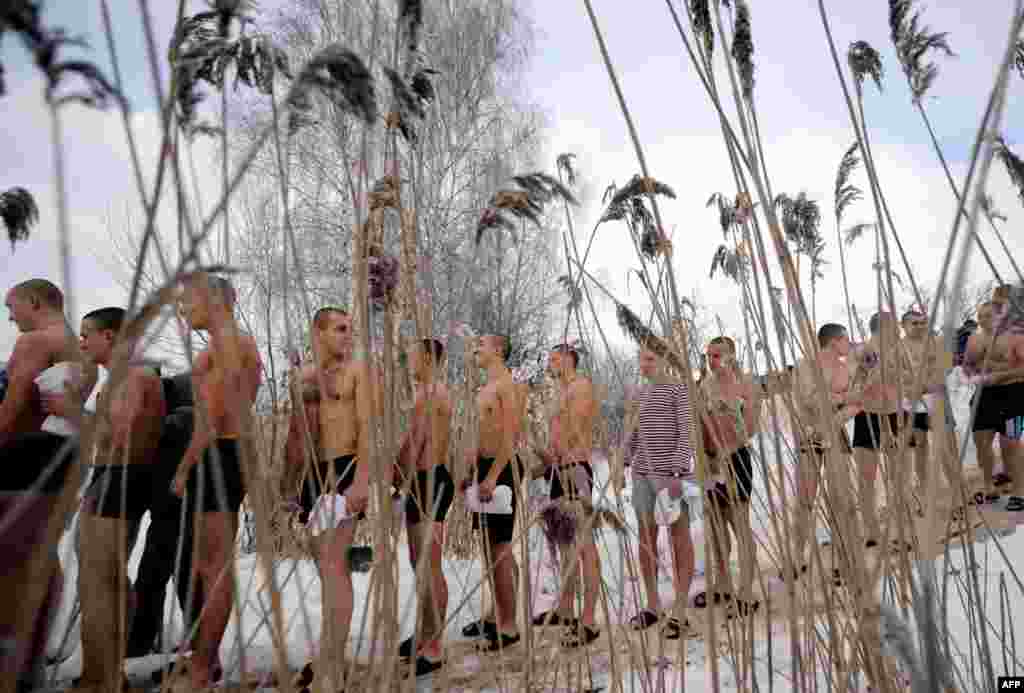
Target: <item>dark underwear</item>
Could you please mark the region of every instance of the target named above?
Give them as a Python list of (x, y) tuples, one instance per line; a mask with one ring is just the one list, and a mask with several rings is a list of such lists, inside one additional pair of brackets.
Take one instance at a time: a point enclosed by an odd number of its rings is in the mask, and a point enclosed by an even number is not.
[(3, 463), (3, 468), (0, 472), (0, 491), (5, 492), (27, 491), (33, 489), (42, 494), (56, 494), (63, 488), (69, 470), (78, 457), (78, 440), (43, 431), (19, 435), (0, 448), (0, 459)]
[[(893, 413), (885, 415), (862, 412), (855, 416), (854, 423), (853, 448), (860, 448), (876, 450), (881, 448), (883, 441), (881, 423), (882, 417), (886, 417), (888, 428), (887, 433), (890, 447), (901, 442), (901, 427), (910, 421), (906, 414)], [(909, 445), (913, 447), (912, 438)]]
[(971, 400), (973, 406), (975, 398), (979, 398), (977, 409), (972, 426), (972, 432), (989, 431), (1001, 433), (1005, 430), (1006, 421), (1010, 418), (1011, 400), (1013, 394), (1012, 385), (992, 385), (978, 387)]
[(237, 513), (245, 495), (238, 440), (221, 438), (203, 453), (203, 459), (190, 470), (187, 486), (190, 507), (201, 513), (226, 512)]
[(917, 412), (913, 414), (912, 428), (916, 431), (928, 432), (931, 430), (930, 415), (928, 412)]
[[(733, 502), (748, 503), (753, 489), (753, 467), (751, 451), (745, 446), (740, 448), (731, 455), (730, 464), (731, 479), (729, 483), (717, 482), (714, 489), (707, 491), (708, 498), (723, 507), (729, 507)], [(735, 485), (735, 493), (732, 487), (733, 481)]]
[[(594, 474), (592, 465), (586, 461), (566, 463), (561, 465), (548, 467), (545, 473), (545, 477), (550, 483), (550, 500), (555, 500), (564, 497), (574, 500), (581, 498), (592, 500), (592, 494)], [(585, 487), (577, 487), (577, 469), (582, 469), (586, 477)]]
[[(446, 466), (442, 464), (428, 470), (417, 470), (411, 493), (405, 502), (405, 519), (407, 524), (412, 525), (418, 524), (424, 516), (432, 516), (434, 522), (444, 522), (454, 498), (455, 484)], [(431, 476), (434, 480), (431, 486)]]
[(154, 488), (153, 479), (153, 470), (147, 463), (122, 465), (95, 466), (93, 478), (83, 498), (83, 511), (100, 517), (137, 521), (149, 510), (152, 504)]
[(1024, 383), (1014, 383), (1007, 386), (1008, 390), (1006, 395), (1007, 411), (1007, 419), (1004, 425), (1004, 433), (1008, 438), (1018, 441), (1024, 440), (1024, 398)]
[[(316, 470), (307, 475), (302, 488), (299, 503), (302, 509), (299, 515), (300, 522), (306, 523), (318, 499), (325, 491), (325, 485), (332, 470), (336, 480), (334, 491), (342, 495), (354, 484), (358, 462), (355, 455), (350, 454), (337, 457), (332, 462), (321, 462), (317, 464)], [(360, 512), (355, 519), (365, 519), (365, 512)]]
[[(514, 532), (517, 496), (513, 464), (523, 466), (517, 455), (503, 470), (496, 481), (496, 486), (508, 486), (512, 491), (512, 514), (471, 513), (473, 529), (483, 529), (490, 544), (499, 544), (511, 542)], [(495, 458), (478, 456), (476, 479), (478, 483), (484, 480), (495, 462)]]

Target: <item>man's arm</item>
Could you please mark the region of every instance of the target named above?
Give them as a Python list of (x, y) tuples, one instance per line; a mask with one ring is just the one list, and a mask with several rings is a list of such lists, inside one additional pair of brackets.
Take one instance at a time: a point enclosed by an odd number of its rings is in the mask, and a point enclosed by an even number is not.
[(368, 487), (371, 462), (371, 439), (376, 396), (375, 380), (367, 362), (363, 361), (353, 364), (353, 376), (356, 380), (355, 394), (356, 414), (358, 426), (357, 445), (357, 452), (360, 463), (357, 468), (354, 485), (362, 489)]
[(0, 445), (5, 444), (18, 433), (22, 433), (19, 427), (24, 425), (25, 417), (29, 413), (35, 387), (34, 379), (49, 366), (50, 351), (46, 348), (42, 340), (35, 339), (33, 335), (22, 335), (17, 341), (8, 366), (8, 376), (9, 380), (7, 392), (3, 401), (0, 405)]
[[(289, 498), (294, 495), (299, 479), (304, 471), (309, 452), (314, 460), (318, 457), (320, 434), (319, 407), (319, 387), (316, 381), (315, 367), (310, 366), (297, 372), (290, 385), (292, 396), (292, 407), (285, 447), (285, 459), (280, 488), (283, 497)], [(315, 397), (306, 397), (307, 390), (315, 393)]]

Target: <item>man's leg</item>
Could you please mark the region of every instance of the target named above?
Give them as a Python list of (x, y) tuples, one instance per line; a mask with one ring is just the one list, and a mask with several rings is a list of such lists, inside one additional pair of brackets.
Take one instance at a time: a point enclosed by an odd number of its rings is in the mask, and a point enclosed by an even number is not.
[(916, 470), (918, 494), (922, 499), (927, 490), (929, 467), (929, 455), (930, 451), (929, 440), (930, 437), (928, 431), (919, 429), (914, 429), (912, 433), (912, 437), (914, 445), (913, 452)]
[(873, 542), (873, 547), (880, 539), (881, 533), (877, 507), (877, 498), (876, 483), (879, 469), (880, 451), (862, 447), (854, 449), (854, 456), (859, 472), (859, 499), (861, 506), (861, 513), (866, 541)]
[(325, 532), (317, 543), (317, 564), (320, 572), (323, 600), (320, 655), (316, 670), (319, 676), (326, 676), (340, 684), (350, 631), (353, 608), (353, 590), (348, 561), (348, 551), (353, 542), (356, 525), (356, 521), (345, 521), (339, 528)]
[(199, 530), (199, 540), (200, 544), (196, 569), (207, 601), (205, 614), (200, 623), (198, 642), (194, 652), (191, 674), (193, 688), (206, 688), (211, 684), (213, 675), (219, 664), (219, 648), (233, 609), (235, 591), (234, 558), (234, 547), (238, 521), (237, 512), (206, 512), (196, 519)]
[(517, 568), (511, 542), (504, 541), (500, 542), (492, 541), (489, 548), (493, 567), (495, 618), (499, 634), (513, 635), (518, 632), (516, 618)]
[(122, 519), (101, 517), (90, 513), (82, 513), (79, 526), (80, 560), (78, 583), (81, 607), (83, 665), (81, 687), (97, 686), (104, 690), (119, 690), (123, 679), (122, 668), (124, 652), (126, 617), (125, 609), (128, 583), (124, 568), (128, 524)]
[(1001, 434), (1000, 441), (1004, 467), (1011, 480), (1011, 494), (1019, 497), (1024, 496), (1024, 443), (1010, 439)]
[(657, 547), (658, 527), (655, 522), (652, 514), (638, 512), (639, 555), (638, 559), (641, 575), (645, 588), (646, 610), (656, 615), (660, 614), (660, 602), (657, 583), (658, 579), (658, 564)]
[(674, 609), (674, 615), (682, 621), (684, 616), (695, 565), (695, 553), (690, 530), (688, 513), (684, 512), (676, 522), (671, 525), (670, 532), (673, 555), (674, 577), (674, 586), (676, 594)]
[(444, 540), (444, 522), (423, 522), (421, 525), (430, 532), (429, 542), (426, 549), (429, 565), (423, 577), (429, 588), (424, 591), (420, 611), (420, 625), (418, 629), (424, 643), (420, 649), (421, 654), (431, 660), (439, 660), (442, 656), (442, 643), (447, 612), (448, 592), (446, 579), (443, 572), (442, 555)]
[[(794, 537), (793, 556), (796, 571), (800, 569), (805, 563), (805, 552), (810, 536), (814, 532), (816, 521), (814, 510), (820, 481), (821, 463), (822, 457), (816, 452), (809, 450), (800, 452), (797, 465), (797, 495), (794, 513), (794, 522), (793, 533)], [(784, 568), (783, 575), (787, 574)]]
[(756, 549), (750, 521), (749, 511), (750, 505), (749, 501), (738, 501), (731, 504), (725, 513), (728, 522), (736, 536), (740, 574), (737, 598), (749, 601), (753, 599), (753, 586), (755, 578), (756, 562)]
[[(973, 439), (975, 444), (978, 463), (982, 470), (984, 482), (984, 492), (988, 495), (997, 495), (997, 489), (994, 483), (994, 471), (995, 463), (993, 447), (996, 432), (987, 430), (973, 431)], [(1001, 445), (1004, 455), (1005, 460), (1005, 445)]]

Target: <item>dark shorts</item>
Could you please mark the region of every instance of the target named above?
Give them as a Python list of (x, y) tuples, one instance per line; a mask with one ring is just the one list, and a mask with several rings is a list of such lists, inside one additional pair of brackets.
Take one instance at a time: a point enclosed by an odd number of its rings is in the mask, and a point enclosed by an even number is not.
[(219, 439), (204, 452), (202, 461), (191, 469), (187, 482), (187, 491), (190, 507), (199, 513), (230, 512), (237, 513), (245, 496), (239, 446), (239, 441), (234, 439)]
[[(0, 491), (7, 492), (27, 491), (31, 489), (44, 494), (56, 494), (62, 489), (69, 470), (73, 462), (77, 461), (78, 451), (78, 444), (77, 440), (47, 432), (40, 431), (25, 434), (12, 439), (0, 449)], [(39, 489), (34, 487), (41, 482)]]
[(1024, 383), (1015, 383), (1009, 385), (1005, 396), (1007, 419), (1004, 423), (1003, 433), (1009, 438), (1018, 441), (1024, 440)]
[[(886, 434), (892, 444), (899, 443), (902, 425), (909, 422), (906, 414), (893, 413), (885, 415), (861, 412), (854, 417), (854, 431), (852, 447), (876, 450), (881, 448), (883, 440), (881, 423), (883, 416), (888, 424)], [(912, 439), (909, 445), (913, 446)]]
[[(314, 473), (310, 473), (304, 481), (299, 503), (302, 509), (299, 516), (302, 523), (306, 523), (319, 497), (329, 490), (324, 488), (332, 469), (336, 480), (334, 491), (343, 495), (354, 483), (358, 463), (355, 455), (343, 455), (330, 462), (322, 462), (318, 464)], [(361, 519), (365, 518), (365, 513), (361, 512), (356, 519)]]
[[(730, 468), (732, 479), (728, 485), (718, 482), (713, 490), (707, 491), (708, 498), (723, 507), (727, 507), (734, 502), (745, 503), (749, 502), (753, 488), (753, 470), (752, 455), (750, 449), (744, 445), (731, 455)], [(734, 494), (731, 483), (735, 481), (735, 492)]]
[[(498, 514), (472, 513), (473, 529), (482, 529), (485, 533), (490, 544), (499, 544), (511, 542), (514, 534), (515, 519), (518, 493), (515, 482), (515, 476), (513, 465), (523, 466), (518, 456), (505, 467), (498, 478), (496, 485), (505, 485), (512, 489), (512, 513), (507, 515)], [(478, 483), (484, 480), (495, 462), (495, 458), (478, 457), (476, 479)]]
[[(558, 466), (549, 467), (545, 473), (545, 477), (550, 483), (550, 500), (556, 500), (566, 496), (571, 499), (584, 498), (588, 500), (592, 498), (593, 481), (594, 477), (593, 468), (589, 462), (582, 461), (575, 463), (569, 463)], [(585, 476), (585, 480), (576, 477), (580, 469)]]
[(915, 431), (927, 432), (931, 430), (930, 415), (928, 412), (917, 412), (913, 414), (912, 429)]
[(1013, 385), (997, 385), (995, 386), (984, 386), (975, 391), (972, 401), (972, 406), (976, 397), (980, 398), (977, 404), (977, 410), (972, 426), (972, 432), (987, 431), (1003, 433), (1012, 408)]
[[(411, 493), (405, 502), (405, 516), (406, 524), (411, 525), (418, 524), (425, 515), (432, 516), (434, 522), (444, 522), (454, 498), (455, 487), (453, 479), (445, 465), (439, 465), (430, 470), (417, 470)], [(434, 481), (431, 486), (431, 475)]]
[(83, 498), (83, 511), (101, 517), (138, 521), (151, 507), (155, 490), (153, 469), (147, 464), (131, 464), (129, 465), (112, 465), (95, 467), (93, 478)]

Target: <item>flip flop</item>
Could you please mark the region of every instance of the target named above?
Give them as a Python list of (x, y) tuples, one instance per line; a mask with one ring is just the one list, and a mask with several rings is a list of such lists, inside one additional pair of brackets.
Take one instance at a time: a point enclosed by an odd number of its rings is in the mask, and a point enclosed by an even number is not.
[(645, 630), (658, 622), (659, 616), (654, 612), (645, 609), (630, 619), (630, 625), (634, 631), (639, 631)]
[(483, 636), (490, 637), (497, 631), (496, 622), (479, 620), (469, 624), (462, 629), (462, 636), (470, 638)]
[(1004, 473), (1000, 473), (993, 476), (993, 483), (996, 487), (1005, 485), (1011, 482), (1011, 479), (1008, 474)]
[(754, 613), (759, 609), (760, 603), (758, 600), (748, 600), (737, 599), (734, 605), (727, 614), (727, 619), (744, 618)]
[(445, 664), (444, 658), (435, 661), (431, 660), (424, 656), (420, 655), (416, 659), (415, 665), (414, 669), (410, 670), (416, 672), (414, 674), (416, 678), (426, 676), (442, 668)]
[(411, 658), (415, 652), (416, 647), (414, 639), (412, 636), (402, 641), (398, 649), (398, 654), (400, 658), (405, 659)]
[(1017, 496), (1010, 496), (1004, 510), (1007, 512), (1024, 512), (1024, 498)]
[(575, 617), (561, 617), (556, 610), (549, 610), (535, 616), (532, 620), (533, 626), (545, 626), (572, 625), (578, 621)]
[(694, 596), (693, 603), (695, 608), (703, 609), (707, 607), (707, 595), (706, 591), (701, 591)]

